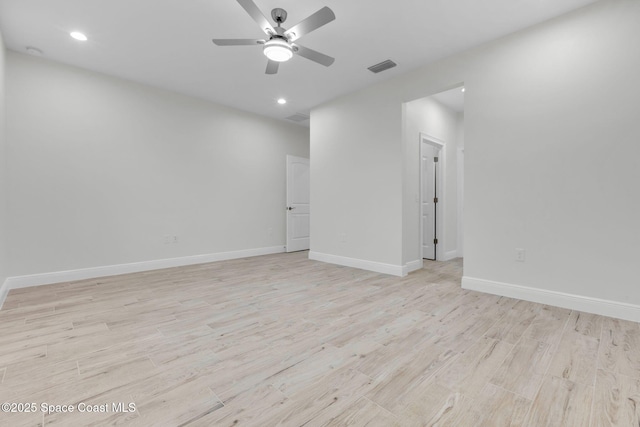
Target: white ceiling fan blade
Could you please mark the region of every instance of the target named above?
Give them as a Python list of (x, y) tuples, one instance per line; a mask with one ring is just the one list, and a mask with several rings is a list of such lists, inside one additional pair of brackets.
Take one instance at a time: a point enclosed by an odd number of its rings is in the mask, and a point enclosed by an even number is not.
[(275, 31), (273, 27), (264, 15), (252, 0), (237, 0), (238, 2), (245, 10), (258, 24), (261, 28), (266, 34), (271, 35), (275, 34)]
[(271, 60), (269, 60), (267, 66), (265, 73), (268, 74), (276, 74), (278, 70), (279, 66), (279, 62)]
[(335, 60), (334, 58), (327, 55), (321, 53), (312, 49), (307, 48), (297, 44), (293, 45), (295, 46), (294, 52), (303, 57), (310, 60), (318, 63), (327, 67), (333, 64)]
[(266, 41), (259, 39), (212, 39), (213, 43), (219, 46), (232, 46), (249, 45), (264, 44)]
[(325, 6), (313, 14), (285, 32), (285, 36), (291, 41), (296, 40), (303, 36), (328, 23), (335, 19), (335, 14), (330, 8)]

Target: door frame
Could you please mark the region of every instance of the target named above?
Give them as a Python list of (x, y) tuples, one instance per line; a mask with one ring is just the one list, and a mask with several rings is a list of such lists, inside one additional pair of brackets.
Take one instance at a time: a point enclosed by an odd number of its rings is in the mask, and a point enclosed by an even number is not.
[[(446, 176), (445, 172), (446, 158), (445, 143), (446, 142), (420, 131), (419, 136), (419, 212), (420, 232), (419, 245), (420, 260), (424, 259), (424, 247), (423, 200), (423, 168), (422, 164), (423, 152), (423, 143), (430, 145), (438, 150), (439, 164), (436, 170), (436, 178), (437, 182), (436, 187), (438, 202), (436, 205), (436, 237), (439, 241), (438, 246), (444, 247), (445, 238), (444, 233), (445, 228), (444, 225), (445, 222), (444, 211), (445, 196), (444, 191), (445, 187), (443, 177)], [(435, 260), (438, 261), (443, 258), (443, 251), (436, 246), (435, 251)]]
[[(285, 200), (286, 204), (285, 209), (285, 252), (287, 253), (305, 250), (310, 250), (310, 234), (309, 237), (309, 247), (302, 249), (293, 249), (290, 244), (291, 226), (292, 228), (291, 219), (291, 210), (293, 202), (292, 201), (292, 192), (291, 183), (289, 179), (291, 170), (291, 163), (295, 161), (307, 164), (308, 168), (310, 165), (310, 159), (302, 157), (290, 155), (286, 155), (286, 195)], [(310, 214), (310, 201), (309, 203), (309, 216)]]
[(464, 257), (464, 147), (457, 147), (457, 190), (458, 198), (457, 213), (458, 217), (457, 230), (458, 239), (457, 244), (457, 257)]

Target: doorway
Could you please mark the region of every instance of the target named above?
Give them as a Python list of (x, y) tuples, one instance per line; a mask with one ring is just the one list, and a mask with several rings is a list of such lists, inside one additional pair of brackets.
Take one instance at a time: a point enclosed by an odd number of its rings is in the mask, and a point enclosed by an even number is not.
[(421, 219), (421, 247), (422, 259), (433, 260), (438, 260), (438, 239), (440, 227), (438, 221), (438, 215), (441, 211), (440, 207), (441, 199), (442, 167), (443, 143), (435, 138), (420, 133), (420, 159), (421, 163), (420, 172), (420, 189), (421, 198), (420, 203), (421, 211), (420, 215)]
[(406, 225), (403, 229), (403, 262), (407, 265), (424, 265), (427, 260), (446, 261), (462, 256), (462, 197), (464, 130), (464, 92), (462, 87), (458, 86), (443, 92), (410, 101), (403, 104), (403, 115), (404, 141), (407, 164), (405, 175), (407, 179), (405, 187), (406, 191), (404, 200)]

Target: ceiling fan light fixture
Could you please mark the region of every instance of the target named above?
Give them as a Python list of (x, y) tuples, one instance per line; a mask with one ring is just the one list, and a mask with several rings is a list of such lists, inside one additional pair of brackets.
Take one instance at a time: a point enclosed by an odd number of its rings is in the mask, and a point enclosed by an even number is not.
[(280, 39), (271, 39), (265, 43), (263, 50), (264, 53), (267, 58), (273, 61), (279, 62), (283, 62), (287, 61), (292, 58), (293, 54), (292, 48), (287, 41)]

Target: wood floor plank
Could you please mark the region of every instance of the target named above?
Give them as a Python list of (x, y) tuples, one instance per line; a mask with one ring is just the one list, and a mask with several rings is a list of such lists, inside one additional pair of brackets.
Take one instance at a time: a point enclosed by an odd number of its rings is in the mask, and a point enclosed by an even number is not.
[(543, 342), (554, 346), (558, 344), (562, 335), (564, 328), (568, 321), (571, 310), (545, 305), (544, 304), (523, 335), (525, 339)]
[(538, 304), (523, 301), (519, 301), (484, 334), (488, 337), (496, 339), (513, 344), (515, 344), (521, 337), (541, 310), (542, 307)]
[(467, 411), (473, 400), (461, 393), (450, 390), (428, 379), (426, 379), (415, 388), (414, 392), (404, 398), (394, 409), (394, 414), (399, 417), (403, 426), (458, 426), (458, 420)]
[[(306, 354), (298, 359), (291, 359), (285, 362), (281, 362), (281, 355), (273, 351), (261, 353), (260, 357), (255, 357), (255, 355), (245, 355), (245, 357), (228, 360), (223, 360), (215, 366), (215, 374), (208, 384), (211, 389), (225, 402), (235, 398), (240, 394), (244, 393), (255, 387), (271, 383), (267, 381), (272, 377), (304, 360), (311, 356)], [(319, 348), (313, 350), (312, 354), (320, 350)]]
[(114, 357), (121, 357), (119, 350), (125, 347), (137, 346), (141, 351), (146, 345), (146, 340), (160, 337), (161, 335), (155, 327), (149, 327), (144, 329), (135, 329), (131, 331), (106, 331), (84, 336), (80, 339), (71, 340), (67, 342), (58, 342), (47, 345), (47, 359), (56, 362), (68, 360), (80, 360), (83, 358), (93, 358), (94, 362), (101, 357), (107, 360), (107, 361)]
[(79, 374), (76, 361), (66, 361), (59, 363), (52, 363), (44, 357), (36, 360), (25, 360), (21, 362), (10, 365), (6, 370), (2, 384), (0, 384), (0, 401), (4, 402), (9, 401), (18, 401), (29, 396), (33, 389), (34, 378), (37, 378), (39, 390), (47, 390), (59, 384), (79, 380)]
[(507, 391), (488, 383), (483, 390), (477, 395), (471, 403), (468, 409), (464, 410), (454, 421), (456, 426), (518, 427), (523, 426), (528, 411), (531, 405), (531, 401), (523, 397)]
[(378, 342), (384, 345), (388, 343), (392, 339), (398, 335), (403, 334), (412, 329), (428, 316), (426, 314), (420, 311), (413, 311), (396, 318), (371, 333), (364, 336), (365, 339), (367, 339)]
[(591, 422), (591, 427), (602, 427), (609, 426), (613, 427), (632, 426), (636, 426), (640, 425), (640, 380), (617, 374), (599, 369), (597, 373)]
[(548, 374), (590, 386), (594, 385), (596, 370), (598, 363), (598, 351), (600, 340), (577, 332), (572, 329), (566, 331), (563, 335), (558, 347), (555, 352), (555, 356), (548, 370)]
[[(131, 425), (133, 421), (139, 417), (139, 413), (128, 406), (132, 399), (118, 390), (113, 390), (96, 396), (87, 398), (75, 404), (75, 410), (72, 412), (54, 412), (44, 414), (44, 418), (45, 426), (89, 426), (93, 427), (109, 425)], [(124, 412), (113, 406), (115, 402), (122, 402), (126, 408), (127, 412)]]
[[(346, 329), (342, 329), (327, 339), (327, 342), (337, 347), (340, 347), (352, 341), (367, 337), (371, 337), (376, 329), (393, 321), (393, 314), (382, 312), (375, 312), (367, 316), (364, 315), (357, 319), (347, 318), (346, 322), (351, 323)], [(386, 343), (380, 343), (384, 345)]]
[(363, 427), (402, 427), (401, 422), (394, 415), (364, 397), (361, 398), (335, 418), (323, 425), (329, 427), (342, 427), (346, 426)]
[(104, 323), (99, 323), (78, 327), (74, 327), (57, 330), (50, 330), (49, 333), (40, 335), (27, 337), (23, 339), (15, 341), (9, 344), (2, 345), (3, 351), (8, 353), (26, 350), (35, 346), (50, 345), (48, 344), (64, 345), (67, 343), (75, 341), (82, 337), (91, 336), (96, 333), (107, 331), (108, 329)]
[(569, 318), (566, 329), (591, 337), (598, 339), (600, 339), (602, 330), (604, 317), (599, 315), (576, 311), (572, 311)]
[[(23, 321), (30, 316), (42, 313), (49, 314), (54, 313), (55, 309), (52, 304), (34, 304), (21, 307), (11, 307), (11, 301), (14, 294), (15, 290), (11, 290), (7, 296), (4, 304), (2, 310), (0, 310), (0, 324), (9, 321)], [(42, 295), (45, 291), (39, 289), (37, 293)]]
[(445, 348), (449, 348), (456, 352), (464, 352), (482, 337), (496, 322), (496, 318), (490, 316), (473, 313), (470, 316), (460, 320), (454, 325), (449, 326), (443, 330), (441, 328), (437, 333), (441, 337), (433, 342)]
[(589, 424), (594, 387), (577, 383), (553, 376), (546, 376), (541, 388), (534, 401), (525, 421), (524, 426), (531, 427), (550, 426), (583, 427)]
[(450, 350), (445, 349), (434, 344), (424, 351), (417, 353), (411, 358), (403, 358), (403, 363), (395, 369), (378, 380), (374, 388), (368, 393), (365, 396), (377, 404), (390, 411), (396, 413), (397, 409), (402, 405), (406, 399), (407, 395), (411, 395), (413, 389), (417, 387), (423, 382), (433, 375), (453, 358), (456, 353)]
[(599, 363), (602, 368), (609, 371), (640, 379), (640, 324), (623, 320), (606, 318), (603, 322), (602, 339), (599, 354)]
[(514, 393), (519, 394), (529, 399), (533, 399), (541, 383), (553, 356), (551, 345), (540, 341), (522, 339), (516, 345), (503, 363), (494, 374), (490, 382), (495, 385), (503, 388)]
[(512, 349), (513, 345), (500, 341), (483, 337), (463, 354), (459, 354), (452, 362), (435, 374), (434, 381), (453, 391), (461, 392), (469, 396), (474, 397), (481, 392), (493, 375), (496, 370), (500, 367)]
[(42, 412), (40, 412), (38, 407), (38, 411), (34, 412), (26, 413), (10, 413), (0, 412), (0, 426), (23, 427), (43, 427), (44, 423), (44, 417)]
[(191, 364), (158, 371), (134, 382), (128, 383), (113, 389), (114, 393), (118, 393), (121, 398), (130, 397), (131, 401), (140, 404), (144, 401), (152, 400), (167, 394), (187, 383), (192, 383), (199, 381), (203, 386), (207, 386), (209, 381), (215, 374), (210, 362), (203, 358), (193, 359)]
[(414, 332), (398, 336), (392, 340), (386, 345), (381, 345), (371, 348), (371, 352), (360, 352), (359, 360), (355, 364), (356, 369), (377, 380), (382, 380), (392, 375), (397, 370), (417, 360), (423, 359), (423, 355), (435, 350), (442, 350), (442, 348), (434, 345), (434, 340), (438, 338), (435, 334), (427, 332), (423, 329), (416, 329)]
[(266, 380), (284, 394), (291, 397), (301, 390), (305, 388), (310, 384), (326, 376), (332, 371), (351, 364), (359, 359), (359, 355), (343, 349), (327, 345), (323, 345), (319, 351), (308, 358), (285, 369), (270, 377)]
[(232, 400), (226, 403), (224, 407), (209, 413), (186, 424), (190, 427), (230, 426), (258, 426), (263, 425), (263, 416), (278, 410), (283, 405), (287, 404), (288, 398), (283, 394), (270, 385), (262, 385), (254, 388)]
[(37, 338), (46, 340), (39, 344), (47, 344), (46, 338), (53, 334), (70, 331), (74, 329), (73, 324), (69, 322), (45, 326), (38, 328), (34, 328), (33, 325), (22, 322), (20, 325), (13, 326), (8, 330), (3, 331), (2, 335), (0, 335), (0, 346), (4, 349), (8, 348), (9, 345), (22, 342), (27, 342), (31, 343), (36, 342)]
[(286, 426), (321, 425), (338, 416), (357, 401), (361, 396), (371, 389), (372, 380), (363, 374), (349, 368), (341, 368), (307, 387), (294, 397), (290, 398), (276, 410), (264, 416), (261, 420), (264, 426)]
[(4, 366), (20, 362), (26, 360), (34, 360), (46, 357), (47, 353), (47, 345), (37, 345), (33, 347), (22, 347), (15, 349), (11, 349), (7, 352), (3, 351), (0, 355), (0, 366)]
[[(203, 382), (197, 380), (193, 382), (188, 382), (161, 395), (146, 399), (140, 399), (136, 407), (140, 415), (130, 425), (142, 426), (161, 425), (179, 426), (203, 418), (224, 407), (221, 401)], [(174, 409), (180, 407), (179, 412)]]

